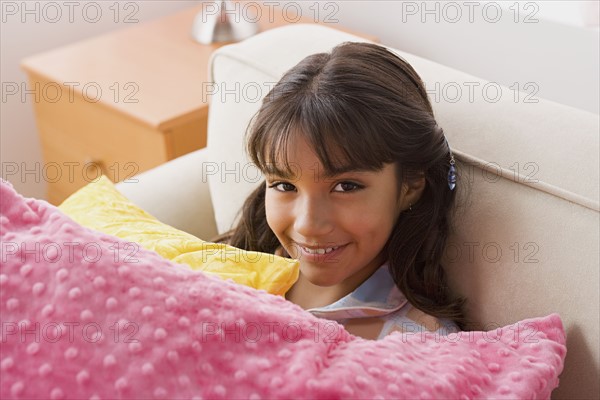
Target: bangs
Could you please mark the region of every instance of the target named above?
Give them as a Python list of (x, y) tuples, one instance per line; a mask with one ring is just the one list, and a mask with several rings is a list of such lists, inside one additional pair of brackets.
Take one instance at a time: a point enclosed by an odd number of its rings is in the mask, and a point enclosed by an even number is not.
[[(269, 108), (277, 108), (271, 112), (259, 113), (250, 130), (251, 134), (248, 143), (248, 151), (252, 160), (263, 173), (279, 176), (288, 180), (298, 175), (299, 171), (288, 159), (293, 139), (303, 138), (316, 154), (324, 170), (319, 172), (326, 178), (350, 171), (377, 171), (383, 169), (385, 164), (395, 162), (389, 143), (383, 143), (381, 138), (389, 136), (376, 131), (376, 127), (368, 122), (374, 118), (362, 114), (360, 104), (344, 101), (339, 98), (332, 99), (312, 93), (306, 96), (300, 96), (302, 101), (293, 102), (283, 101), (278, 104), (270, 104)], [(270, 118), (260, 118), (268, 114)], [(381, 120), (377, 129), (381, 130)]]

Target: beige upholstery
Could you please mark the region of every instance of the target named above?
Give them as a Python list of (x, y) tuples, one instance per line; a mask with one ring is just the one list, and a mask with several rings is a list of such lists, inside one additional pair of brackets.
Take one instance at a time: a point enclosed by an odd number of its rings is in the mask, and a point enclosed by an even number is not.
[[(499, 86), (415, 56), (398, 51), (420, 74), (429, 90), (438, 122), (444, 129), (461, 167), (459, 200), (455, 218), (455, 231), (449, 240), (445, 258), (452, 286), (469, 300), (467, 311), (474, 329), (491, 329), (526, 318), (557, 312), (561, 315), (568, 335), (566, 366), (553, 398), (599, 398), (599, 292), (599, 196), (598, 116), (547, 101), (525, 102), (525, 95)], [(204, 238), (230, 228), (245, 197), (257, 184), (259, 177), (243, 155), (243, 136), (247, 123), (260, 104), (259, 100), (286, 70), (308, 54), (328, 50), (339, 42), (360, 39), (325, 27), (310, 25), (295, 25), (266, 32), (237, 44), (221, 48), (212, 58), (213, 95), (209, 116), (208, 148), (187, 156), (186, 169), (176, 160), (140, 176), (140, 183), (119, 186), (128, 196), (166, 222), (181, 227)], [(183, 174), (182, 185), (174, 184), (168, 177)], [(458, 99), (453, 88), (462, 87), (462, 96)], [(211, 204), (205, 196), (209, 187)]]

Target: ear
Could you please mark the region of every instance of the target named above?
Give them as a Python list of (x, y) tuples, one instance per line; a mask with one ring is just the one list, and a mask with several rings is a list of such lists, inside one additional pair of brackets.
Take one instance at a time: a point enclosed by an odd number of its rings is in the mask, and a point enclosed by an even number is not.
[(421, 177), (402, 184), (401, 194), (399, 201), (399, 210), (402, 211), (408, 210), (410, 207), (418, 202), (425, 188), (426, 182), (425, 177)]

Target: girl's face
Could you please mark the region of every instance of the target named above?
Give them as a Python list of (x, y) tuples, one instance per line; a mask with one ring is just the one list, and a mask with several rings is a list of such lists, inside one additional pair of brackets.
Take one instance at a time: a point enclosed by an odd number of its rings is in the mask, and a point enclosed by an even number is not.
[(293, 178), (286, 178), (266, 173), (267, 186), (265, 203), (267, 222), (288, 254), (300, 261), (300, 271), (304, 278), (314, 285), (325, 287), (336, 286), (349, 294), (387, 260), (382, 252), (401, 210), (409, 206), (403, 204), (394, 164), (386, 164), (381, 171), (350, 171), (331, 177), (324, 176), (324, 169), (318, 158), (303, 138), (296, 138), (290, 142), (288, 160), (296, 174)]

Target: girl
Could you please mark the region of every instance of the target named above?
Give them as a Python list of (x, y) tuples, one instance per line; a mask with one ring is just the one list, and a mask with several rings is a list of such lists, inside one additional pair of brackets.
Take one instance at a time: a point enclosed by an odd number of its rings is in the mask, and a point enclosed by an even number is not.
[(266, 97), (249, 127), (247, 149), (251, 159), (265, 175), (266, 180), (246, 199), (238, 226), (218, 239), (240, 248), (288, 256), (300, 260), (300, 277), (286, 295), (287, 299), (320, 317), (336, 320), (352, 333), (370, 339), (382, 338), (391, 332), (444, 331), (463, 325), (462, 300), (451, 298), (440, 261), (449, 228), (449, 214), (455, 198), (455, 176), (454, 159), (442, 129), (437, 124), (421, 79), (408, 63), (381, 46), (364, 43), (344, 43), (325, 53), (311, 55), (287, 72)]

